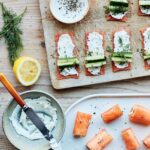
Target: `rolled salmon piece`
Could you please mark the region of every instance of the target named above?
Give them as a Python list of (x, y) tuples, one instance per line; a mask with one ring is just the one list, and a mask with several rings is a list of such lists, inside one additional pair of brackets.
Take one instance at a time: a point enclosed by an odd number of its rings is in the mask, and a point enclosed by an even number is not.
[(136, 137), (135, 136), (135, 135), (132, 129), (130, 128), (123, 130), (122, 133), (122, 137), (124, 141), (126, 146), (126, 150), (137, 150), (140, 146), (140, 145)]
[(136, 123), (146, 125), (150, 125), (150, 109), (144, 108), (143, 106), (139, 105), (134, 105), (129, 115), (129, 117), (130, 121)]
[(103, 129), (99, 131), (99, 133), (94, 136), (87, 144), (88, 145), (86, 145), (89, 150), (103, 150), (110, 142), (111, 144), (112, 139), (113, 140), (112, 136), (107, 133), (105, 129)]
[(144, 139), (143, 143), (145, 146), (145, 147), (149, 149), (150, 147), (150, 135)]
[(90, 124), (90, 119), (91, 121), (92, 115), (90, 114), (83, 113), (81, 112), (77, 112), (77, 114), (76, 118), (73, 132), (74, 136), (80, 137), (85, 136), (86, 136), (88, 129), (88, 128)]
[(105, 123), (109, 123), (117, 119), (123, 115), (123, 111), (121, 109), (119, 105), (116, 105), (114, 106), (105, 112), (104, 113), (103, 112), (101, 116), (103, 120)]

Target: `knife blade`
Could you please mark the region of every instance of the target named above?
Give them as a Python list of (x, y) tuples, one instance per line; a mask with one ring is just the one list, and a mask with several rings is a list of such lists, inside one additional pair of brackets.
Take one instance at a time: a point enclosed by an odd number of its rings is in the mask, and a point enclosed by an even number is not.
[(50, 135), (49, 131), (45, 125), (41, 120), (38, 115), (34, 112), (32, 108), (31, 108), (26, 105), (23, 107), (23, 110), (26, 114), (27, 116), (32, 122), (40, 131), (47, 140), (49, 141), (53, 138), (51, 134)]
[(41, 120), (37, 114), (36, 114), (34, 110), (26, 105), (23, 107), (23, 111), (25, 112), (27, 116), (32, 122), (39, 130), (43, 135), (50, 143), (51, 149), (49, 150), (53, 150), (58, 149), (58, 144), (56, 140), (55, 140), (53, 136), (42, 121)]

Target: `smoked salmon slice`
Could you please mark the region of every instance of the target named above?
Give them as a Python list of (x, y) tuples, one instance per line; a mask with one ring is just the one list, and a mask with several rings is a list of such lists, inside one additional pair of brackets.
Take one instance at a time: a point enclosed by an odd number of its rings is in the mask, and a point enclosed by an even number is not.
[[(58, 66), (59, 53), (58, 52), (58, 44), (59, 40), (62, 35), (67, 34), (71, 37), (73, 44), (74, 42), (73, 41), (74, 37), (74, 33), (70, 32), (68, 33), (57, 33), (55, 36), (56, 50), (56, 67), (57, 65), (56, 72), (56, 76), (58, 80), (68, 79), (71, 78), (78, 79), (79, 78), (80, 68), (79, 66), (75, 66), (75, 68), (78, 73), (77, 75), (70, 75), (64, 76), (61, 74), (61, 70)], [(74, 57), (77, 57), (78, 55), (78, 51), (76, 47), (75, 47), (73, 51), (74, 55)]]
[(150, 125), (150, 109), (148, 109), (140, 105), (134, 105), (129, 115), (129, 118), (131, 122), (144, 125)]
[(143, 144), (144, 144), (146, 148), (150, 149), (150, 135), (144, 139)]
[(99, 131), (99, 133), (94, 136), (87, 144), (88, 145), (86, 145), (89, 150), (103, 150), (107, 145), (111, 143), (113, 139), (112, 136), (107, 133), (105, 129), (103, 129)]
[(137, 150), (140, 146), (140, 145), (132, 129), (130, 128), (123, 130), (122, 133), (122, 137), (126, 146), (126, 150)]
[(86, 136), (88, 130), (89, 124), (90, 126), (90, 121), (92, 117), (92, 116), (93, 115), (80, 112), (77, 112), (77, 114), (74, 127), (73, 132), (74, 136), (77, 137), (81, 137)]
[(123, 111), (121, 109), (119, 105), (116, 105), (114, 106), (105, 112), (104, 113), (103, 112), (101, 116), (103, 120), (105, 123), (109, 123), (117, 119), (123, 115)]

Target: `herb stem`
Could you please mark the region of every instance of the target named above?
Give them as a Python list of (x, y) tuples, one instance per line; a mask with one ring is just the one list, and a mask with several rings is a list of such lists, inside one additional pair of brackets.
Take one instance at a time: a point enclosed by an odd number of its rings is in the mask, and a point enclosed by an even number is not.
[(8, 50), (9, 54), (9, 59), (11, 64), (13, 65), (15, 61), (19, 56), (20, 51), (23, 49), (23, 45), (21, 37), (22, 33), (22, 32), (19, 26), (25, 13), (27, 9), (27, 8), (19, 15), (18, 15), (12, 11), (6, 8), (2, 2), (0, 2), (0, 5), (2, 9), (2, 17), (3, 15), (4, 24), (1, 31), (0, 32), (0, 40), (3, 37), (5, 40), (5, 42), (7, 45)]

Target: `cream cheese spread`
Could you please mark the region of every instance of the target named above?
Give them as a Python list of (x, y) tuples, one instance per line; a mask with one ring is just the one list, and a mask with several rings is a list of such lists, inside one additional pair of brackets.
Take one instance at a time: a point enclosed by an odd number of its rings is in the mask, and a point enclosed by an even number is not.
[(144, 50), (148, 53), (150, 53), (150, 28), (147, 28), (145, 32), (143, 33), (144, 39)]
[(103, 36), (97, 32), (91, 32), (93, 33), (89, 33), (88, 38), (87, 44), (88, 46), (88, 52), (92, 52), (91, 53), (92, 56), (96, 56), (99, 55), (104, 56), (103, 40)]
[[(144, 49), (146, 53), (150, 54), (150, 28), (147, 28), (145, 32), (143, 33), (144, 39)], [(150, 60), (147, 60), (148, 65), (150, 65)]]
[(73, 51), (75, 47), (75, 45), (74, 45), (72, 40), (69, 34), (63, 34), (59, 37), (58, 46), (57, 44), (58, 48), (57, 46), (58, 50), (59, 58), (73, 57)]
[[(10, 117), (10, 120), (15, 130), (18, 134), (27, 138), (31, 140), (41, 139), (44, 138), (44, 137), (31, 121), (29, 119), (24, 112), (20, 107), (21, 106), (17, 105), (12, 114)], [(41, 98), (33, 99), (25, 99), (26, 102), (28, 106), (32, 108), (37, 114), (44, 123), (49, 130), (50, 131), (52, 131), (55, 127), (57, 123), (57, 109), (52, 106), (50, 101), (45, 97), (39, 97)]]
[(96, 75), (95, 76), (100, 74), (100, 71), (101, 67), (90, 67), (92, 68), (88, 68), (88, 70), (92, 75)]
[(116, 14), (110, 13), (110, 15), (114, 18), (119, 20), (124, 18), (123, 17), (127, 14), (125, 13), (120, 13)]
[(148, 7), (147, 9), (142, 7), (141, 8), (141, 12), (147, 15), (150, 15), (150, 9)]
[(61, 72), (61, 73), (63, 76), (74, 75), (78, 75), (78, 73), (76, 69), (74, 68), (76, 67), (66, 67), (68, 68), (64, 68)]

